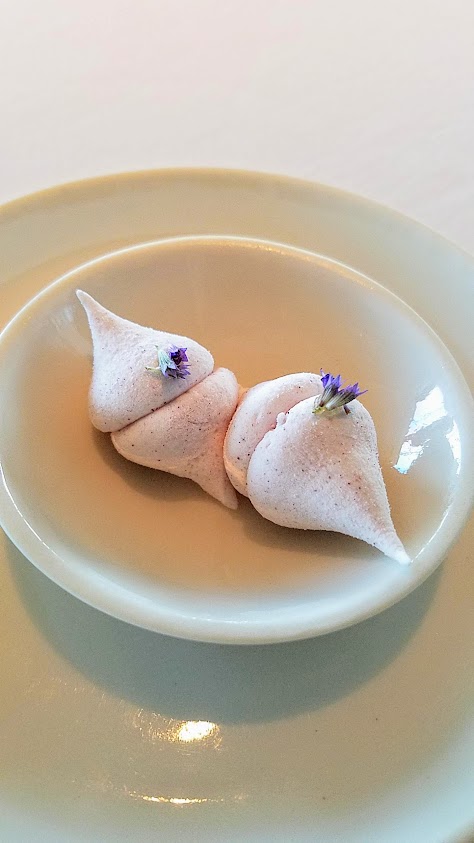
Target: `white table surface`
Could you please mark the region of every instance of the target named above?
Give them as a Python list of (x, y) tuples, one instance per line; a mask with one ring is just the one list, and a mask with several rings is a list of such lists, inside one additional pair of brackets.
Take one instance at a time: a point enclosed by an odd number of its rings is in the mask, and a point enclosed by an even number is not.
[(101, 0), (12, 0), (0, 3), (0, 202), (64, 181), (124, 170), (183, 165), (236, 167), (279, 172), (324, 182), (374, 198), (430, 225), (468, 250), (474, 252), (474, 4), (469, 0), (330, 0)]

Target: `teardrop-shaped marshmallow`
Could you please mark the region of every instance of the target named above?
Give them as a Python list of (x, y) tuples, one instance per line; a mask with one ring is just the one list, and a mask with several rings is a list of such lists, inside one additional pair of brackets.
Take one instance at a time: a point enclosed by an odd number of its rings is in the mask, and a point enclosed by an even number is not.
[(223, 454), (224, 439), (231, 418), (237, 405), (239, 387), (234, 374), (227, 369), (219, 368), (190, 390), (156, 412), (151, 413), (119, 431), (112, 433), (112, 442), (119, 453), (131, 461), (193, 480), (212, 496), (230, 508), (237, 508), (237, 497), (224, 469)]
[(224, 460), (227, 473), (234, 487), (239, 493), (248, 496), (247, 485), (247, 472), (251, 457), (255, 449), (266, 433), (276, 426), (277, 416), (281, 413), (286, 413), (301, 400), (321, 394), (322, 390), (321, 378), (317, 374), (307, 373), (289, 374), (270, 381), (263, 382), (251, 388), (243, 395), (228, 431), (224, 446)]
[[(213, 371), (214, 361), (210, 352), (193, 340), (186, 337), (144, 327), (113, 314), (83, 291), (77, 291), (77, 295), (87, 314), (93, 342), (93, 372), (89, 395), (89, 407), (91, 420), (94, 426), (104, 432), (116, 431), (157, 409), (162, 407), (200, 382)], [(162, 348), (170, 345), (187, 348), (190, 375), (183, 379), (166, 378), (160, 373), (147, 372), (146, 366), (157, 366), (157, 346)]]
[(316, 416), (312, 413), (313, 399), (309, 398), (298, 403), (285, 415), (281, 414), (274, 429), (269, 431), (258, 444), (250, 460), (247, 479), (249, 497), (253, 505), (265, 518), (283, 526), (304, 529), (337, 531), (365, 541), (400, 563), (408, 563), (409, 559), (394, 529), (384, 483), (378, 459), (376, 432), (370, 415), (363, 405), (356, 400), (350, 403), (350, 413), (346, 414), (343, 409), (333, 415), (325, 413)]

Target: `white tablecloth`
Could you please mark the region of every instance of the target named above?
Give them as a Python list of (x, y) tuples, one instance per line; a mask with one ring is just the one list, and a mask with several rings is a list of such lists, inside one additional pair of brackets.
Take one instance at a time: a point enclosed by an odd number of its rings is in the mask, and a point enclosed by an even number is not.
[(285, 173), (329, 183), (385, 202), (435, 228), (470, 251), (474, 251), (474, 3), (470, 0), (198, 0), (6, 0), (0, 4), (0, 202), (63, 181), (122, 170), (183, 165), (238, 167)]

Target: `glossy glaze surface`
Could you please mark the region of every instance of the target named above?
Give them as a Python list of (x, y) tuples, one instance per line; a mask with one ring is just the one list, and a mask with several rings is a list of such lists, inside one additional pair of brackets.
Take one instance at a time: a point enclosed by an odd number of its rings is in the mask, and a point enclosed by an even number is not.
[[(474, 822), (472, 795), (474, 785), (472, 619), (474, 596), (472, 520), (439, 570), (407, 599), (367, 622), (318, 639), (276, 646), (237, 648), (190, 643), (156, 635), (113, 620), (69, 596), (31, 566), (6, 539), (2, 539), (0, 642), (2, 681), (0, 688), (0, 798), (3, 834), (10, 840), (87, 841), (172, 840), (331, 841), (444, 843), (470, 840)], [(316, 249), (383, 281), (419, 311), (445, 340), (472, 386), (474, 375), (470, 326), (474, 280), (473, 261), (429, 231), (362, 200), (300, 183), (231, 174), (157, 174), (88, 183), (32, 198), (4, 210), (0, 218), (1, 315), (4, 322), (40, 287), (87, 259), (122, 245), (171, 234), (219, 232), (270, 238)], [(202, 735), (202, 740), (179, 740), (179, 736)], [(453, 298), (464, 302), (461, 308), (448, 307)]]

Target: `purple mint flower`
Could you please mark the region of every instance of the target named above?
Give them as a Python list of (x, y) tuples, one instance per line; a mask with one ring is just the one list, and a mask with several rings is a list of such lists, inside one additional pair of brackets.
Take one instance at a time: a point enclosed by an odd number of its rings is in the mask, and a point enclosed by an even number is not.
[(346, 413), (350, 412), (345, 406), (361, 395), (366, 393), (367, 390), (360, 391), (358, 383), (341, 387), (342, 381), (341, 375), (334, 376), (330, 373), (325, 373), (321, 368), (321, 376), (323, 387), (323, 391), (321, 395), (316, 397), (312, 413), (319, 414), (325, 411), (335, 410), (344, 407)]
[(155, 373), (160, 372), (164, 377), (176, 379), (185, 379), (190, 373), (187, 354), (186, 355), (187, 348), (171, 345), (164, 348), (157, 347), (158, 355), (158, 365), (155, 367), (146, 367), (147, 370)]

